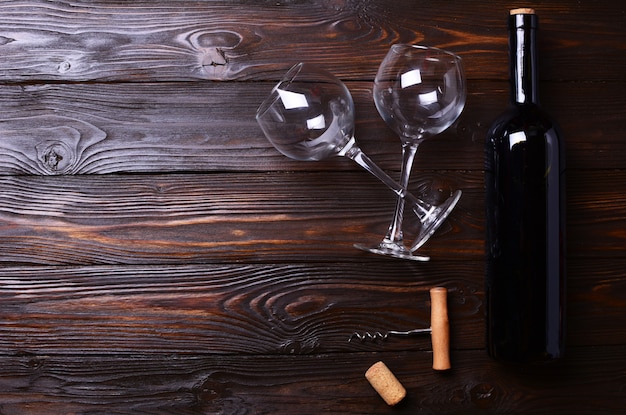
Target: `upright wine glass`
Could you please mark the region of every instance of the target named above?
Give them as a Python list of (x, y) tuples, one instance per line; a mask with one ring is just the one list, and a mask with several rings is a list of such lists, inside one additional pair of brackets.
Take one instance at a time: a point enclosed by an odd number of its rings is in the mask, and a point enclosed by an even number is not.
[[(461, 113), (465, 104), (466, 90), (461, 58), (454, 54), (437, 48), (404, 44), (397, 44), (392, 46), (380, 66), (375, 79), (373, 93), (376, 106), (381, 116), (392, 130), (398, 134), (402, 143), (402, 163), (400, 184), (404, 189), (408, 188), (411, 170), (418, 147), (423, 141), (440, 133), (452, 125)], [(385, 237), (376, 247), (356, 246), (370, 252), (406, 259), (419, 260), (421, 256), (413, 254), (423, 243), (416, 239), (410, 249), (404, 245), (402, 227), (404, 208), (404, 198), (398, 197), (393, 218)], [(459, 189), (437, 208), (438, 214), (428, 216), (422, 220), (422, 227), (434, 231), (448, 215), (456, 204), (461, 194)]]
[[(427, 220), (438, 211), (438, 206), (434, 206), (416, 197), (409, 193), (375, 164), (357, 145), (354, 135), (354, 106), (352, 98), (346, 86), (332, 74), (311, 64), (299, 62), (288, 71), (257, 110), (256, 118), (265, 135), (275, 148), (285, 155), (296, 160), (317, 161), (333, 156), (344, 156), (353, 160), (384, 183), (401, 198), (406, 197), (421, 223), (428, 225)], [(422, 245), (435, 231), (428, 226), (422, 226), (415, 240)], [(415, 259), (425, 261), (430, 257), (415, 255)]]

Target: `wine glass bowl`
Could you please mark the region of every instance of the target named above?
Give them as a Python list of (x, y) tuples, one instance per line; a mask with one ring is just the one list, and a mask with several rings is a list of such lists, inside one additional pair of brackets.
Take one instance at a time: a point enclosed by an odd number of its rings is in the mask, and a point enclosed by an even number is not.
[(417, 45), (396, 44), (392, 46), (389, 52), (381, 64), (375, 80), (373, 94), (376, 107), (384, 121), (403, 141), (418, 144), (427, 138), (441, 133), (454, 123), (463, 110), (466, 96), (464, 79), (460, 57), (449, 52), (436, 48)]
[(310, 64), (298, 63), (291, 68), (274, 88), (268, 98), (262, 103), (257, 112), (257, 120), (268, 139), (277, 150), (292, 159), (306, 161), (318, 161), (336, 155), (350, 142), (354, 131), (354, 104), (350, 93), (345, 85), (333, 75), (326, 71)]

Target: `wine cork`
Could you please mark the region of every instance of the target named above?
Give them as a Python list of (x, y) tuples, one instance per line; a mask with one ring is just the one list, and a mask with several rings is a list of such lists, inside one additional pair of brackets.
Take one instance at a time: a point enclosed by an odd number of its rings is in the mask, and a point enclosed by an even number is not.
[(381, 360), (371, 366), (364, 375), (372, 386), (389, 406), (397, 405), (406, 395), (406, 391), (402, 384), (398, 380), (395, 376)]
[(447, 370), (451, 368), (449, 353), (449, 323), (447, 307), (447, 289), (444, 287), (435, 287), (430, 290), (431, 302), (431, 339), (433, 351), (433, 370)]
[(527, 14), (535, 14), (535, 10), (532, 8), (518, 8), (510, 10), (510, 15)]

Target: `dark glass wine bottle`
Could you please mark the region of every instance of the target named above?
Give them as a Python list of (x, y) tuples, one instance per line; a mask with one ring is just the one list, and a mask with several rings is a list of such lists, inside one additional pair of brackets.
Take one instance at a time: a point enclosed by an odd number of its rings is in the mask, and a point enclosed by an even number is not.
[(565, 282), (565, 152), (558, 127), (538, 105), (536, 33), (538, 18), (532, 9), (514, 9), (509, 14), (509, 37), (511, 100), (510, 108), (495, 121), (487, 134), (485, 163), (486, 217), (486, 337), (487, 351), (494, 359), (507, 362), (527, 363), (551, 361), (562, 356), (564, 348)]

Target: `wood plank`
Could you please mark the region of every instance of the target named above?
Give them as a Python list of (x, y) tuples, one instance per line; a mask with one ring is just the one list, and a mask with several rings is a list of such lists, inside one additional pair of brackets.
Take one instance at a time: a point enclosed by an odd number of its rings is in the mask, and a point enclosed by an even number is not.
[[(422, 43), (451, 49), (465, 56), (470, 79), (503, 79), (507, 78), (506, 17), (511, 4), (501, 1), (479, 4), (469, 0), (434, 6), (428, 1), (360, 2), (338, 1), (260, 2), (198, 2), (192, 1), (82, 2), (62, 3), (31, 0), (3, 2), (0, 8), (0, 49), (4, 57), (0, 65), (0, 80), (30, 82), (42, 80), (66, 81), (173, 80), (208, 79), (217, 80), (274, 78), (285, 69), (285, 56), (292, 56), (322, 64), (343, 77), (373, 79), (377, 67), (392, 42)], [(562, 3), (536, 7), (542, 19), (542, 53), (547, 57), (542, 76), (546, 79), (624, 80), (623, 44), (624, 22), (622, 4), (611, 0), (592, 2)]]
[[(144, 173), (170, 171), (227, 171), (359, 170), (355, 164), (345, 158), (316, 163), (292, 161), (276, 151), (263, 135), (254, 118), (257, 107), (273, 87), (272, 83), (159, 83), (140, 84), (4, 86), (0, 101), (0, 174), (97, 174), (127, 172)], [(545, 107), (561, 124), (566, 142), (568, 169), (622, 169), (626, 167), (626, 143), (621, 125), (626, 116), (626, 83), (557, 83), (543, 87)], [(495, 118), (507, 106), (508, 88), (505, 82), (478, 81), (470, 84), (470, 93), (464, 113), (452, 128), (421, 146), (416, 161), (415, 170), (483, 170), (483, 145), (487, 130)], [(400, 142), (378, 115), (371, 97), (371, 82), (348, 82), (356, 104), (356, 135), (364, 151), (385, 169), (399, 171)]]
[(427, 328), (430, 324), (430, 303), (428, 289), (434, 285), (444, 285), (450, 288), (449, 302), (454, 318), (453, 340), (456, 348), (479, 348), (483, 345), (481, 302), (482, 264), (474, 261), (463, 263), (464, 275), (452, 277), (450, 271), (460, 269), (458, 264), (427, 265), (418, 267), (406, 262), (394, 261), (387, 263), (319, 265), (295, 264), (132, 267), (111, 266), (107, 267), (50, 268), (40, 267), (3, 268), (0, 283), (0, 349), (3, 353), (72, 354), (77, 350), (82, 354), (105, 354), (166, 353), (189, 354), (315, 354), (341, 351), (384, 350), (431, 350), (430, 336), (390, 339), (387, 343), (349, 341), (355, 331), (370, 330)]
[[(378, 243), (386, 231), (396, 196), (384, 186), (363, 172), (342, 173), (338, 176), (326, 173), (272, 174), (238, 174), (135, 176), (0, 176), (0, 238), (3, 248), (0, 262), (49, 265), (195, 263), (240, 261), (263, 262), (280, 260), (291, 261), (364, 261), (371, 255), (352, 248), (354, 242)], [(440, 242), (429, 246), (428, 253), (442, 258), (481, 257), (483, 247), (480, 217), (475, 217), (483, 200), (478, 188), (482, 185), (482, 173), (467, 174), (424, 175), (421, 179), (425, 191), (440, 194), (439, 189), (462, 188), (465, 192), (458, 209), (439, 233)], [(407, 215), (407, 240), (416, 230), (415, 215)]]
[[(352, 334), (390, 330), (407, 330), (430, 327), (430, 303), (428, 291), (433, 286), (447, 286), (453, 351), (484, 349), (483, 288), (484, 263), (477, 261), (450, 261), (414, 264), (406, 261), (372, 261), (359, 264), (241, 264), (181, 266), (3, 267), (0, 283), (0, 354), (71, 355), (105, 355), (166, 353), (190, 355), (216, 354), (313, 355), (337, 352), (431, 350), (430, 336), (394, 337), (378, 342), (360, 342)], [(571, 259), (569, 263), (567, 316), (568, 324), (567, 348), (626, 345), (624, 308), (626, 304), (626, 260), (595, 260)]]
[[(0, 262), (8, 265), (14, 263), (50, 265), (129, 264), (179, 264), (239, 261), (261, 262), (276, 261), (338, 261), (359, 262), (369, 260), (371, 256), (353, 248), (352, 243), (377, 243), (386, 231), (395, 199), (393, 193), (365, 173), (309, 173), (277, 174), (238, 174), (135, 176), (0, 176), (0, 242), (3, 247)], [(616, 172), (608, 179), (602, 171), (571, 174), (569, 193), (568, 253), (571, 257), (612, 258), (624, 256), (624, 216), (626, 200), (618, 186), (625, 181), (625, 172)], [(415, 190), (437, 195), (440, 190), (463, 189), (464, 194), (452, 215), (423, 249), (424, 253), (440, 260), (477, 259), (483, 256), (484, 226), (482, 172), (453, 173), (422, 175), (415, 183)], [(407, 240), (411, 240), (416, 228), (415, 216), (408, 214), (405, 228)]]
[[(567, 363), (559, 367), (539, 367), (522, 370), (502, 367), (489, 360), (481, 350), (456, 353), (451, 373), (435, 373), (429, 366), (431, 358), (427, 351), (398, 354), (334, 354), (311, 356), (276, 356), (189, 357), (177, 356), (89, 357), (75, 358), (28, 355), (0, 359), (0, 399), (3, 411), (16, 415), (41, 415), (53, 413), (128, 414), (145, 413), (210, 414), (252, 413), (297, 414), (375, 414), (508, 413), (552, 414), (562, 412), (574, 415), (594, 413), (619, 414), (626, 410), (623, 394), (626, 383), (623, 368), (626, 364), (626, 347), (601, 347), (599, 349), (575, 349)], [(377, 360), (384, 360), (407, 389), (407, 399), (395, 407), (389, 408), (365, 380), (364, 373)]]

